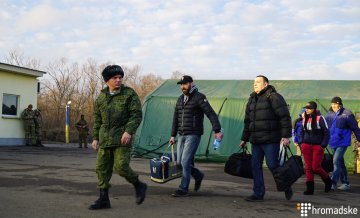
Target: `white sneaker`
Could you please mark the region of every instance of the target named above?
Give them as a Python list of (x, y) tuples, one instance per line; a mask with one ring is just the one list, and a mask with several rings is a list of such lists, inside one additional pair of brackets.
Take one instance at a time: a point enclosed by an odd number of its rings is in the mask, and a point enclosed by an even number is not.
[(341, 186), (337, 187), (338, 190), (342, 190), (347, 191), (345, 190), (350, 190), (350, 184), (342, 184)]

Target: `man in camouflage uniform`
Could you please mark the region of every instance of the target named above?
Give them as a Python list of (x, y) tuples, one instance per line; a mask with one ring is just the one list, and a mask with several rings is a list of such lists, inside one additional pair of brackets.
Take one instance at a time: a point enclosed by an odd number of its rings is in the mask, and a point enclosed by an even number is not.
[(79, 148), (82, 148), (82, 144), (84, 144), (84, 148), (87, 148), (87, 137), (89, 129), (88, 128), (87, 122), (84, 118), (84, 115), (81, 115), (81, 119), (76, 123), (76, 127), (78, 131)]
[(94, 204), (90, 205), (89, 209), (99, 209), (110, 208), (110, 201), (108, 195), (108, 190), (110, 186), (109, 182), (112, 176), (113, 168), (121, 176), (134, 185), (136, 194), (136, 203), (140, 204), (144, 201), (147, 185), (138, 180), (138, 176), (129, 166), (130, 161), (131, 145), (132, 138), (142, 119), (142, 115), (141, 104), (138, 96), (133, 89), (122, 85), (122, 81), (124, 73), (121, 67), (117, 65), (109, 65), (102, 71), (102, 75), (107, 87), (101, 91), (96, 101), (94, 112), (94, 120), (92, 148), (97, 151), (96, 171), (98, 180), (98, 186), (100, 190), (100, 197), (96, 200)]
[(35, 125), (34, 115), (35, 116), (33, 109), (32, 111), (32, 107), (33, 108), (32, 104), (29, 104), (27, 108), (22, 112), (21, 117), (24, 121), (25, 136), (25, 140), (26, 146), (35, 146), (36, 144)]
[(42, 117), (40, 109), (35, 109), (34, 112), (35, 131), (36, 139), (36, 146), (43, 147), (45, 147), (44, 146), (41, 141), (42, 139)]

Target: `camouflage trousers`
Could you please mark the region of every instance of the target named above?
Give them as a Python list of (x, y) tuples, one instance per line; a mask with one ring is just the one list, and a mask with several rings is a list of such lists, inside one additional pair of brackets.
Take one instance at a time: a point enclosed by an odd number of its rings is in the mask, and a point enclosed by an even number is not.
[(34, 145), (36, 144), (36, 140), (35, 125), (25, 125), (25, 141), (26, 145)]
[(113, 170), (121, 176), (125, 178), (128, 182), (133, 184), (138, 182), (138, 175), (130, 167), (130, 159), (131, 147), (109, 147), (107, 148), (99, 148), (97, 155), (96, 170), (98, 181), (98, 188), (103, 189), (111, 187), (109, 183), (113, 172)]
[(79, 133), (78, 136), (78, 141), (80, 148), (82, 145), (83, 143), (85, 148), (87, 145), (87, 133)]
[(42, 137), (42, 127), (37, 126), (35, 129), (36, 141), (36, 143), (39, 143), (37, 144), (41, 143)]

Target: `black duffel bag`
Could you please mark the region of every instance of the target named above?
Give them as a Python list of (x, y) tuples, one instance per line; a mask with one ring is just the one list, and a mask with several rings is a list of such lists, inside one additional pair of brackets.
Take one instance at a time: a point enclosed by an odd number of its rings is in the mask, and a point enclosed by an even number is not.
[(245, 145), (242, 149), (241, 147), (240, 153), (236, 153), (232, 154), (226, 162), (225, 165), (224, 172), (231, 175), (245, 178), (249, 178), (251, 179), (253, 178), (251, 164), (251, 159), (252, 155), (248, 151), (246, 146)]
[[(280, 152), (280, 156), (283, 155), (284, 161), (285, 161), (283, 165), (278, 167), (273, 171), (273, 175), (277, 188), (278, 191), (285, 191), (291, 187), (293, 183), (294, 183), (305, 173), (301, 156), (295, 155), (293, 155), (290, 149), (283, 146), (282, 147)], [(288, 157), (287, 154), (287, 150), (289, 150), (292, 156)]]
[(324, 155), (321, 165), (324, 170), (328, 173), (333, 171), (334, 170), (333, 159), (333, 153), (332, 155), (330, 151), (329, 151), (327, 147), (326, 148), (327, 153), (324, 153)]

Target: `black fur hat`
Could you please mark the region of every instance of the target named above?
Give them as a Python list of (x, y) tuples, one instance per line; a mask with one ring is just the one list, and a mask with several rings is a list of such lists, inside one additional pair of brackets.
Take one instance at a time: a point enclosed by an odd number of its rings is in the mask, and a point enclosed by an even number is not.
[(113, 77), (117, 75), (121, 75), (119, 76), (124, 77), (124, 72), (122, 68), (118, 65), (111, 65), (107, 66), (102, 72), (102, 75), (105, 82), (106, 82)]

